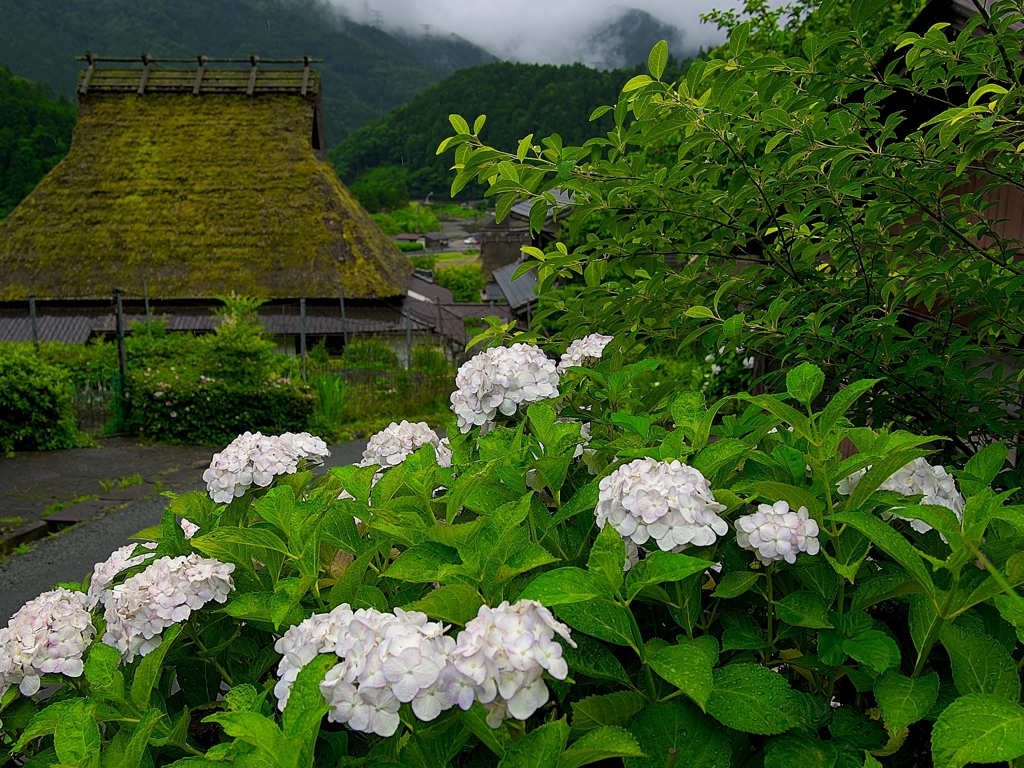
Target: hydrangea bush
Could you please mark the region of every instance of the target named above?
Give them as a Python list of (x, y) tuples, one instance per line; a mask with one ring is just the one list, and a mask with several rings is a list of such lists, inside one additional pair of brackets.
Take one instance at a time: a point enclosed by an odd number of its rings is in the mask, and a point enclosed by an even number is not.
[(1024, 707), (1020, 706), (1024, 627), (1024, 510), (990, 487), (1008, 454), (998, 443), (950, 470), (929, 463), (935, 438), (851, 425), (845, 415), (875, 382), (851, 381), (831, 401), (818, 402), (824, 376), (810, 363), (789, 372), (784, 395), (736, 396), (737, 413), (719, 417), (725, 400), (707, 406), (701, 394), (638, 390), (632, 385), (656, 363), (626, 364), (603, 343), (558, 371), (554, 356), (527, 345), (490, 349), (463, 366), (452, 402), (460, 422), (447, 447), (421, 425), (396, 424), (372, 438), (362, 465), (315, 471), (327, 448), (307, 435), (243, 435), (213, 458), (206, 490), (172, 497), (161, 525), (138, 534), (140, 545), (115, 551), (83, 584), (64, 584), (28, 603), (0, 632), (0, 762), (20, 766), (322, 768), (353, 766), (651, 767), (965, 765), (1024, 756)]

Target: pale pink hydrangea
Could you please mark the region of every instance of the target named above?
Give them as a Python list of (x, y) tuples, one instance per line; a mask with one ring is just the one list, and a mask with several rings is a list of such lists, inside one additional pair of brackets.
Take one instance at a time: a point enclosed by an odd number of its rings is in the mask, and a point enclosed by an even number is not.
[(571, 366), (582, 366), (593, 360), (600, 359), (606, 346), (612, 341), (614, 337), (595, 333), (571, 342), (567, 350), (561, 357), (557, 370), (559, 374), (564, 374)]
[(647, 458), (640, 458), (620, 467), (599, 482), (599, 500), (595, 509), (598, 528), (610, 524), (624, 537), (640, 545), (653, 538), (661, 550), (677, 552), (688, 546), (708, 546), (728, 531), (728, 525), (718, 514), (727, 508), (716, 501), (707, 481), (699, 471), (678, 461), (662, 462)]
[(265, 436), (260, 433), (247, 432), (238, 437), (222, 451), (214, 455), (209, 468), (203, 474), (210, 497), (217, 503), (228, 504), (234, 498), (242, 495), (253, 485), (266, 488), (277, 475), (296, 473), (300, 462), (320, 463), (329, 453), (325, 442), (319, 438), (305, 433), (285, 433), (279, 436)]
[[(961, 520), (966, 500), (957, 489), (954, 478), (940, 465), (930, 465), (925, 458), (919, 457), (903, 467), (886, 480), (878, 489), (896, 492), (906, 496), (922, 496), (921, 503), (946, 507), (954, 513)], [(838, 492), (842, 495), (852, 495), (870, 466), (845, 478), (837, 483)], [(909, 521), (912, 528), (920, 533), (927, 533), (933, 527), (921, 520), (907, 518), (889, 511), (882, 514), (885, 519), (896, 518)]]
[(104, 618), (108, 627), (101, 641), (119, 650), (123, 663), (129, 663), (138, 655), (144, 656), (160, 645), (162, 631), (172, 625), (186, 621), (193, 612), (212, 600), (223, 604), (234, 587), (230, 574), (234, 571), (235, 565), (191, 554), (187, 556), (159, 558), (144, 570), (112, 588), (105, 602)]
[(82, 676), (84, 668), (82, 656), (96, 632), (87, 609), (88, 596), (84, 593), (59, 588), (44, 593), (25, 604), (0, 631), (0, 697), (13, 685), (17, 685), (24, 696), (31, 696), (39, 690), (42, 675), (53, 673), (74, 677)]
[(791, 564), (796, 562), (797, 555), (802, 552), (812, 555), (819, 553), (820, 547), (817, 537), (820, 532), (816, 520), (810, 519), (806, 506), (794, 512), (786, 501), (777, 501), (773, 505), (761, 504), (755, 513), (736, 519), (737, 542), (741, 548), (753, 550), (759, 561), (764, 565), (783, 560)]
[[(89, 583), (87, 598), (87, 607), (90, 611), (99, 604), (105, 604), (110, 593), (108, 589), (117, 575), (130, 568), (140, 565), (155, 554), (151, 551), (134, 555), (138, 545), (130, 544), (116, 550), (104, 561), (95, 565)], [(152, 550), (158, 546), (152, 542), (145, 542), (140, 545), (145, 549)]]
[(451, 467), (452, 455), (447, 439), (440, 439), (426, 422), (411, 423), (404, 420), (400, 423), (393, 423), (370, 438), (359, 466), (371, 466), (378, 465), (384, 468), (395, 467), (424, 445), (430, 444), (434, 447), (439, 467)]
[(559, 680), (565, 680), (569, 668), (562, 656), (562, 646), (554, 639), (557, 634), (575, 648), (568, 627), (554, 619), (550, 611), (536, 600), (522, 600), (512, 605), (506, 601), (494, 608), (483, 606), (459, 635), (448, 665), (442, 674), (447, 700), (466, 711), (474, 701), (479, 701), (488, 712), (487, 722), (496, 729), (508, 715), (521, 720), (528, 718), (549, 700), (549, 691), (543, 679), (544, 672)]
[(456, 377), (456, 391), (451, 395), (452, 411), (455, 413), (460, 431), (466, 433), (474, 426), (481, 426), (492, 421), (498, 412), (508, 416), (514, 415), (521, 405), (558, 396), (559, 376), (554, 362), (547, 358), (541, 350), (534, 346), (520, 343), (507, 347), (494, 347), (477, 355), (461, 366)]
[(316, 615), (289, 630), (274, 646), (283, 657), (278, 667), (279, 681), (275, 688), (279, 708), (283, 710), (299, 670), (320, 653), (334, 653), (341, 661), (329, 670), (320, 686), (324, 698), (333, 707), (328, 714), (329, 721), (346, 724), (354, 730), (386, 737), (393, 735), (399, 726), (398, 708), (408, 702), (417, 718), (428, 722), (452, 706), (438, 685), (455, 641), (444, 634), (446, 628), (439, 622), (429, 622), (426, 614), (395, 608), (393, 613), (382, 613), (373, 609), (352, 610), (348, 604), (342, 604), (328, 614)]

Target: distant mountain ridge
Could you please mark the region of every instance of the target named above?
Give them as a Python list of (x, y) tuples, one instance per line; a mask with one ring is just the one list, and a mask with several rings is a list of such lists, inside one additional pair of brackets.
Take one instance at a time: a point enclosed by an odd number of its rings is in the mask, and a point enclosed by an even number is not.
[(649, 13), (635, 8), (628, 8), (589, 34), (585, 40), (584, 47), (585, 55), (580, 57), (581, 62), (599, 69), (616, 69), (629, 68), (646, 62), (651, 49), (660, 40), (666, 40), (671, 54), (681, 57), (684, 52), (684, 32), (674, 25), (663, 22)]
[(327, 144), (333, 145), (357, 128), (377, 118), (463, 66), (493, 61), (493, 56), (457, 36), (401, 40), (380, 29), (356, 23), (333, 10), (324, 0), (176, 0), (172, 3), (140, 3), (135, 0), (0, 0), (0, 59), (14, 74), (49, 85), (54, 91), (72, 96), (82, 64), (74, 59), (88, 50), (101, 55), (136, 57), (142, 50), (158, 58), (190, 58), (201, 52), (216, 58), (245, 58), (252, 52), (266, 58), (290, 58), (306, 54), (326, 60), (318, 68), (322, 71)]

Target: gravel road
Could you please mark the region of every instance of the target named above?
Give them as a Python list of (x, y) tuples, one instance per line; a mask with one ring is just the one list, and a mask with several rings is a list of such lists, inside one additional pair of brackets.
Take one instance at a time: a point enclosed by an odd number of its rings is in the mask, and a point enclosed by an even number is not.
[[(103, 560), (115, 549), (129, 543), (129, 537), (141, 530), (159, 523), (166, 505), (166, 498), (150, 496), (131, 503), (125, 507), (51, 537), (40, 540), (33, 550), (23, 555), (12, 556), (0, 569), (0, 626), (29, 600), (60, 582), (79, 581), (91, 572), (94, 564)], [(366, 444), (364, 440), (330, 446), (331, 454), (325, 464), (325, 468), (350, 464), (360, 460)], [(205, 487), (201, 484), (187, 484), (172, 489), (181, 493)]]

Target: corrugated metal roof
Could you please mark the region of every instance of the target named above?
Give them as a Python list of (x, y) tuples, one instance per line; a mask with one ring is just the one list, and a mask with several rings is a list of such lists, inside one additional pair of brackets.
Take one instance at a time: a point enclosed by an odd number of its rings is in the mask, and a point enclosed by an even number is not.
[[(88, 339), (92, 326), (93, 318), (79, 315), (39, 315), (36, 322), (38, 341), (43, 342), (55, 341), (64, 343), (83, 344)], [(0, 341), (11, 342), (32, 342), (31, 321), (30, 317), (0, 316)]]
[[(570, 194), (560, 190), (550, 190), (557, 201), (561, 204), (555, 209), (549, 208), (546, 217), (548, 219), (552, 218), (556, 211), (558, 215), (562, 215), (562, 212), (572, 203), (572, 198)], [(532, 203), (524, 201), (513, 205), (510, 212), (515, 215), (528, 220), (531, 212)]]
[(493, 278), (512, 309), (517, 310), (536, 300), (536, 289), (539, 283), (536, 269), (532, 269), (525, 273), (515, 280), (512, 279), (516, 271), (523, 262), (519, 260), (493, 272)]

